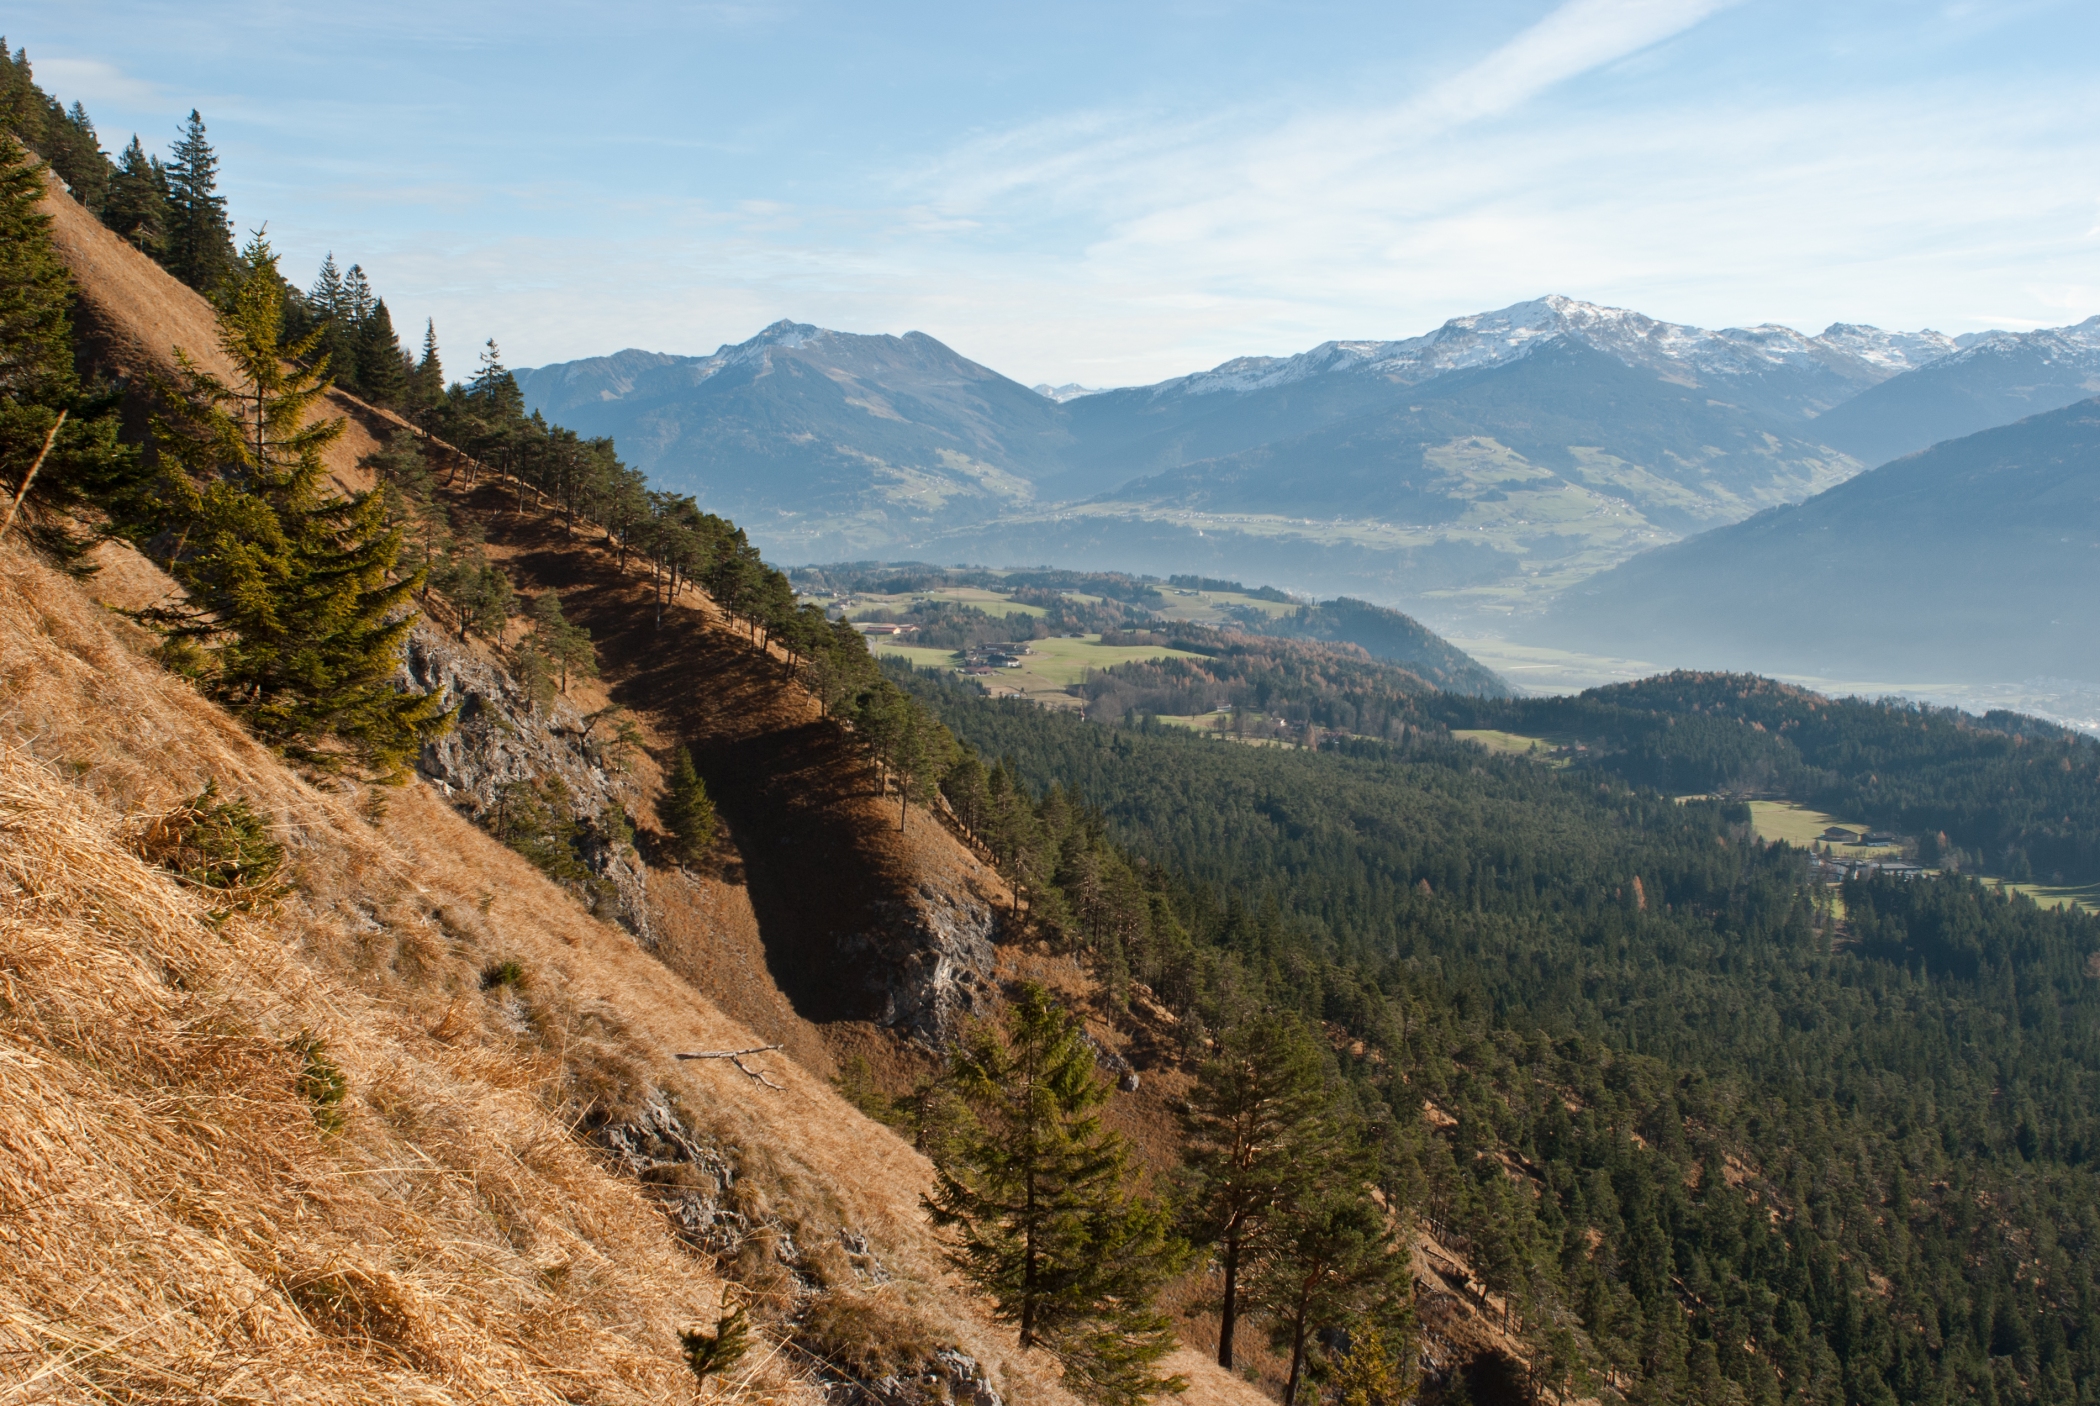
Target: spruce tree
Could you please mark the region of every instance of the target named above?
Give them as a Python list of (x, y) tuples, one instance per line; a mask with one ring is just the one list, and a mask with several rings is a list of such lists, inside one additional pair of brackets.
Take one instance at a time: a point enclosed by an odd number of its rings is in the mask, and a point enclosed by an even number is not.
[(1153, 1370), (1176, 1342), (1167, 1319), (1153, 1304), (1158, 1287), (1186, 1262), (1162, 1209), (1134, 1190), (1137, 1175), (1128, 1141), (1102, 1125), (1101, 1106), (1111, 1097), (1078, 1021), (1038, 985), (1024, 986), (1001, 1028), (982, 1027), (951, 1053), (948, 1082), (970, 1112), (969, 1125), (957, 1131), (936, 1171), (936, 1190), (924, 1200), (937, 1225), (959, 1232), (950, 1261), (994, 1301), (996, 1316), (1018, 1326), (1022, 1347), (1043, 1347), (1059, 1358), (1073, 1393), (1100, 1406), (1125, 1406), (1186, 1384)]
[(376, 299), (369, 313), (358, 323), (355, 349), (358, 393), (373, 403), (385, 407), (392, 407), (401, 401), (406, 388), (408, 368), (384, 299)]
[(332, 770), (348, 757), (385, 779), (400, 779), (424, 739), (450, 724), (437, 696), (404, 693), (393, 685), (415, 617), (408, 605), (421, 577), (395, 575), (401, 535), (387, 527), (383, 493), (338, 497), (325, 490), (323, 452), (342, 432), (343, 422), (313, 415), (326, 385), (315, 368), (301, 364), (312, 350), (312, 336), (287, 347), (281, 341), (284, 287), (273, 251), (259, 234), (243, 253), (243, 268), (220, 322), (220, 347), (238, 371), (231, 385), (204, 371), (178, 349), (176, 377), (157, 386), (159, 405), (149, 424), (161, 467), (159, 532), (152, 544), (189, 595), (185, 605), (148, 613), (176, 644), (203, 648), (208, 667), (200, 681), (285, 753)]
[(560, 671), (560, 691), (566, 695), (571, 673), (584, 678), (597, 678), (595, 653), (588, 630), (566, 620), (558, 592), (549, 589), (534, 601), (534, 614), (539, 646)]
[(1225, 1031), (1214, 1057), (1204, 1062), (1182, 1118), (1189, 1186), (1188, 1227), (1193, 1239), (1216, 1246), (1222, 1277), (1218, 1363), (1233, 1368), (1243, 1271), (1261, 1260), (1278, 1216), (1311, 1189), (1334, 1136), (1326, 1111), (1330, 1101), (1323, 1054), (1302, 1022), (1288, 1015), (1260, 1015), (1240, 1021)]
[(675, 750), (666, 783), (666, 793), (660, 814), (672, 841), (672, 852), (681, 863), (693, 863), (704, 857), (713, 843), (718, 826), (716, 812), (687, 747), (681, 744)]
[(434, 319), (427, 319), (421, 354), (410, 379), (409, 396), (415, 404), (422, 407), (433, 406), (442, 399), (445, 391), (444, 375), (434, 328)]
[(166, 247), (168, 220), (168, 197), (166, 175), (159, 162), (147, 156), (136, 134), (122, 153), (111, 181), (102, 215), (104, 224), (144, 253), (159, 257)]
[(0, 133), (0, 504), (12, 499), (41, 453), (42, 463), (24, 501), (37, 512), (16, 529), (63, 562), (75, 560), (88, 542), (65, 516), (99, 508), (121, 523), (139, 508), (144, 479), (136, 451), (119, 441), (116, 395), (83, 390), (76, 375), (70, 315), (74, 288), (49, 239), (49, 218), (40, 207), (46, 191), (44, 174), (28, 152), (10, 137)]
[(201, 292), (212, 295), (233, 270), (236, 259), (225, 199), (217, 191), (218, 158), (206, 138), (206, 127), (194, 108), (166, 166), (168, 223), (164, 263), (173, 274)]

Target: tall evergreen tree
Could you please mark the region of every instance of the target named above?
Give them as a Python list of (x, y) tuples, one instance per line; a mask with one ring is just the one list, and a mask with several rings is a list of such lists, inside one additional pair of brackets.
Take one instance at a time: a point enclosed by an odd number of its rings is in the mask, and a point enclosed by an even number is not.
[(1291, 1354), (1282, 1406), (1294, 1406), (1317, 1330), (1331, 1328), (1346, 1330), (1366, 1319), (1406, 1319), (1411, 1302), (1411, 1276), (1407, 1251), (1395, 1243), (1384, 1208), (1367, 1193), (1369, 1168), (1362, 1158), (1346, 1158), (1322, 1167), (1322, 1185), (1293, 1205), (1280, 1217), (1276, 1235), (1252, 1277), (1250, 1299), (1269, 1322), (1272, 1345)]
[(442, 399), (445, 389), (444, 374), (434, 329), (434, 319), (427, 319), (420, 357), (417, 361), (408, 389), (410, 399), (419, 406), (432, 406)]
[(168, 214), (166, 174), (157, 159), (148, 157), (135, 133), (122, 154), (110, 182), (102, 216), (104, 224), (143, 252), (158, 257), (166, 247)]
[(716, 812), (687, 747), (681, 743), (675, 750), (667, 780), (662, 817), (671, 837), (673, 852), (681, 862), (690, 863), (701, 859), (712, 846), (718, 825)]
[(65, 517), (96, 506), (120, 516), (130, 509), (141, 486), (137, 452), (117, 440), (118, 415), (114, 396), (84, 393), (75, 371), (71, 321), (72, 285), (48, 237), (49, 218), (40, 207), (47, 187), (38, 163), (13, 138), (0, 133), (0, 501), (12, 500), (32, 467), (43, 461), (24, 501), (41, 510), (24, 530), (37, 545), (65, 561), (74, 560), (86, 543)]
[(1182, 1119), (1189, 1180), (1189, 1228), (1193, 1238), (1216, 1246), (1222, 1277), (1218, 1362), (1233, 1368), (1242, 1270), (1261, 1260), (1276, 1219), (1312, 1188), (1334, 1140), (1333, 1124), (1325, 1115), (1330, 1101), (1322, 1052), (1300, 1020), (1287, 1014), (1253, 1016), (1226, 1030), (1214, 1057), (1203, 1062)]
[(303, 760), (332, 769), (348, 756), (388, 780), (402, 775), (424, 739), (450, 725), (437, 696), (402, 693), (392, 684), (415, 619), (409, 603), (421, 576), (395, 577), (401, 535), (386, 526), (384, 493), (335, 497), (324, 488), (323, 450), (341, 434), (344, 422), (313, 415), (326, 385), (314, 368), (299, 365), (311, 352), (312, 337), (288, 347), (281, 343), (284, 287), (273, 251), (259, 234), (242, 254), (244, 267), (220, 324), (220, 347), (238, 371), (235, 383), (223, 383), (178, 350), (178, 375), (158, 387), (160, 404), (149, 425), (160, 460), (161, 531), (156, 544), (189, 597), (185, 605), (150, 613), (175, 644), (204, 649), (203, 682), (264, 737)]
[(329, 250), (306, 296), (309, 310), (318, 323), (319, 334), (314, 351), (326, 356), (328, 377), (335, 384), (354, 390), (358, 376), (358, 335), (350, 304), (346, 281)]
[(235, 251), (224, 198), (217, 189), (219, 159), (209, 143), (201, 116), (194, 108), (166, 166), (168, 222), (164, 264), (179, 278), (200, 291), (211, 295), (234, 270)]
[(1128, 1142), (1102, 1124), (1101, 1107), (1111, 1097), (1077, 1019), (1038, 985), (1025, 986), (1001, 1028), (983, 1027), (951, 1054), (948, 1078), (972, 1116), (936, 1169), (936, 1189), (925, 1201), (937, 1224), (960, 1232), (950, 1260), (994, 1301), (996, 1316), (1017, 1325), (1023, 1347), (1043, 1346), (1059, 1358), (1074, 1394), (1103, 1406), (1125, 1406), (1186, 1384), (1153, 1370), (1175, 1343), (1169, 1323), (1153, 1304), (1157, 1288), (1186, 1262), (1162, 1209), (1133, 1189), (1137, 1176)]
[(392, 407), (401, 401), (406, 390), (409, 368), (384, 300), (376, 298), (370, 312), (358, 323), (356, 339), (357, 392), (366, 399), (378, 405)]

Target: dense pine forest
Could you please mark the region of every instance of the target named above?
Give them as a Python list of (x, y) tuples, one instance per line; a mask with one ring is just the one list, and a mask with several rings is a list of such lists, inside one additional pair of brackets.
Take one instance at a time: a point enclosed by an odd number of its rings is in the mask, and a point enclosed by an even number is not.
[[(1589, 769), (1560, 771), (1425, 734), (1402, 745), (1352, 741), (1318, 752), (1223, 745), (1158, 725), (1109, 729), (918, 677), (911, 684), (976, 751), (1002, 759), (989, 782), (960, 786), (959, 806), (1112, 972), (1145, 984), (1202, 1028), (1249, 1002), (1292, 1008), (1348, 1037), (1352, 1082), (1394, 1114), (1387, 1176), (1421, 1213), (1463, 1240), (1518, 1311), (1550, 1384), (1659, 1401), (2081, 1401), (2095, 1392), (2100, 1081), (2100, 921), (2000, 896), (1967, 879), (1849, 884), (1834, 903), (1806, 883), (1804, 855), (1753, 840), (1740, 804), (1676, 801)], [(1432, 1136), (1420, 1116), (1425, 1099), (1449, 1124)]]

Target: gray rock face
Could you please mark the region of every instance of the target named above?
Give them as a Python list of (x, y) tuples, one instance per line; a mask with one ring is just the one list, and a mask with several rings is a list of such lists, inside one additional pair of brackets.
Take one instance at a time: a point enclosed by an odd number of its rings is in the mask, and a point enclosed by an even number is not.
[(996, 992), (994, 938), (998, 916), (990, 906), (923, 884), (911, 898), (875, 905), (875, 924), (844, 940), (840, 950), (864, 969), (882, 1010), (877, 1023), (894, 1028), (935, 1050), (944, 1049), (967, 1018), (987, 1013)]
[(584, 895), (598, 911), (625, 926), (645, 948), (655, 946), (647, 899), (646, 870), (630, 847), (607, 839), (607, 812), (623, 804), (617, 781), (606, 772), (585, 720), (562, 699), (536, 710), (511, 674), (427, 625), (419, 625), (409, 639), (401, 685), (419, 692), (435, 692), (460, 709), (452, 731), (423, 745), (417, 771), (441, 790), (454, 805), (480, 823), (488, 823), (507, 785), (533, 785), (552, 779), (560, 780), (570, 818), (581, 824), (577, 856), (604, 888)]

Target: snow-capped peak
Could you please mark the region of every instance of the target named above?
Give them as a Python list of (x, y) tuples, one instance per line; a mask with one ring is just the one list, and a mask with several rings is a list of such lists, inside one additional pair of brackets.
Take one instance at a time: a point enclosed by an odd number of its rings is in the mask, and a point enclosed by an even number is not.
[(1334, 372), (1365, 371), (1408, 385), (1450, 372), (1513, 362), (1556, 338), (1574, 341), (1675, 379), (1727, 378), (1811, 363), (1843, 380), (1871, 384), (1956, 351), (1955, 340), (1936, 332), (1886, 332), (1871, 327), (1837, 324), (1814, 338), (1777, 324), (1713, 330), (1662, 321), (1635, 311), (1550, 295), (1497, 310), (1453, 318), (1427, 335), (1394, 341), (1333, 341), (1290, 358), (1242, 358), (1156, 388), (1194, 394), (1250, 391)]
[(1060, 404), (1087, 396), (1101, 394), (1105, 388), (1088, 387), (1077, 383), (1069, 383), (1059, 386), (1053, 386), (1046, 382), (1038, 384), (1031, 388), (1038, 394)]

